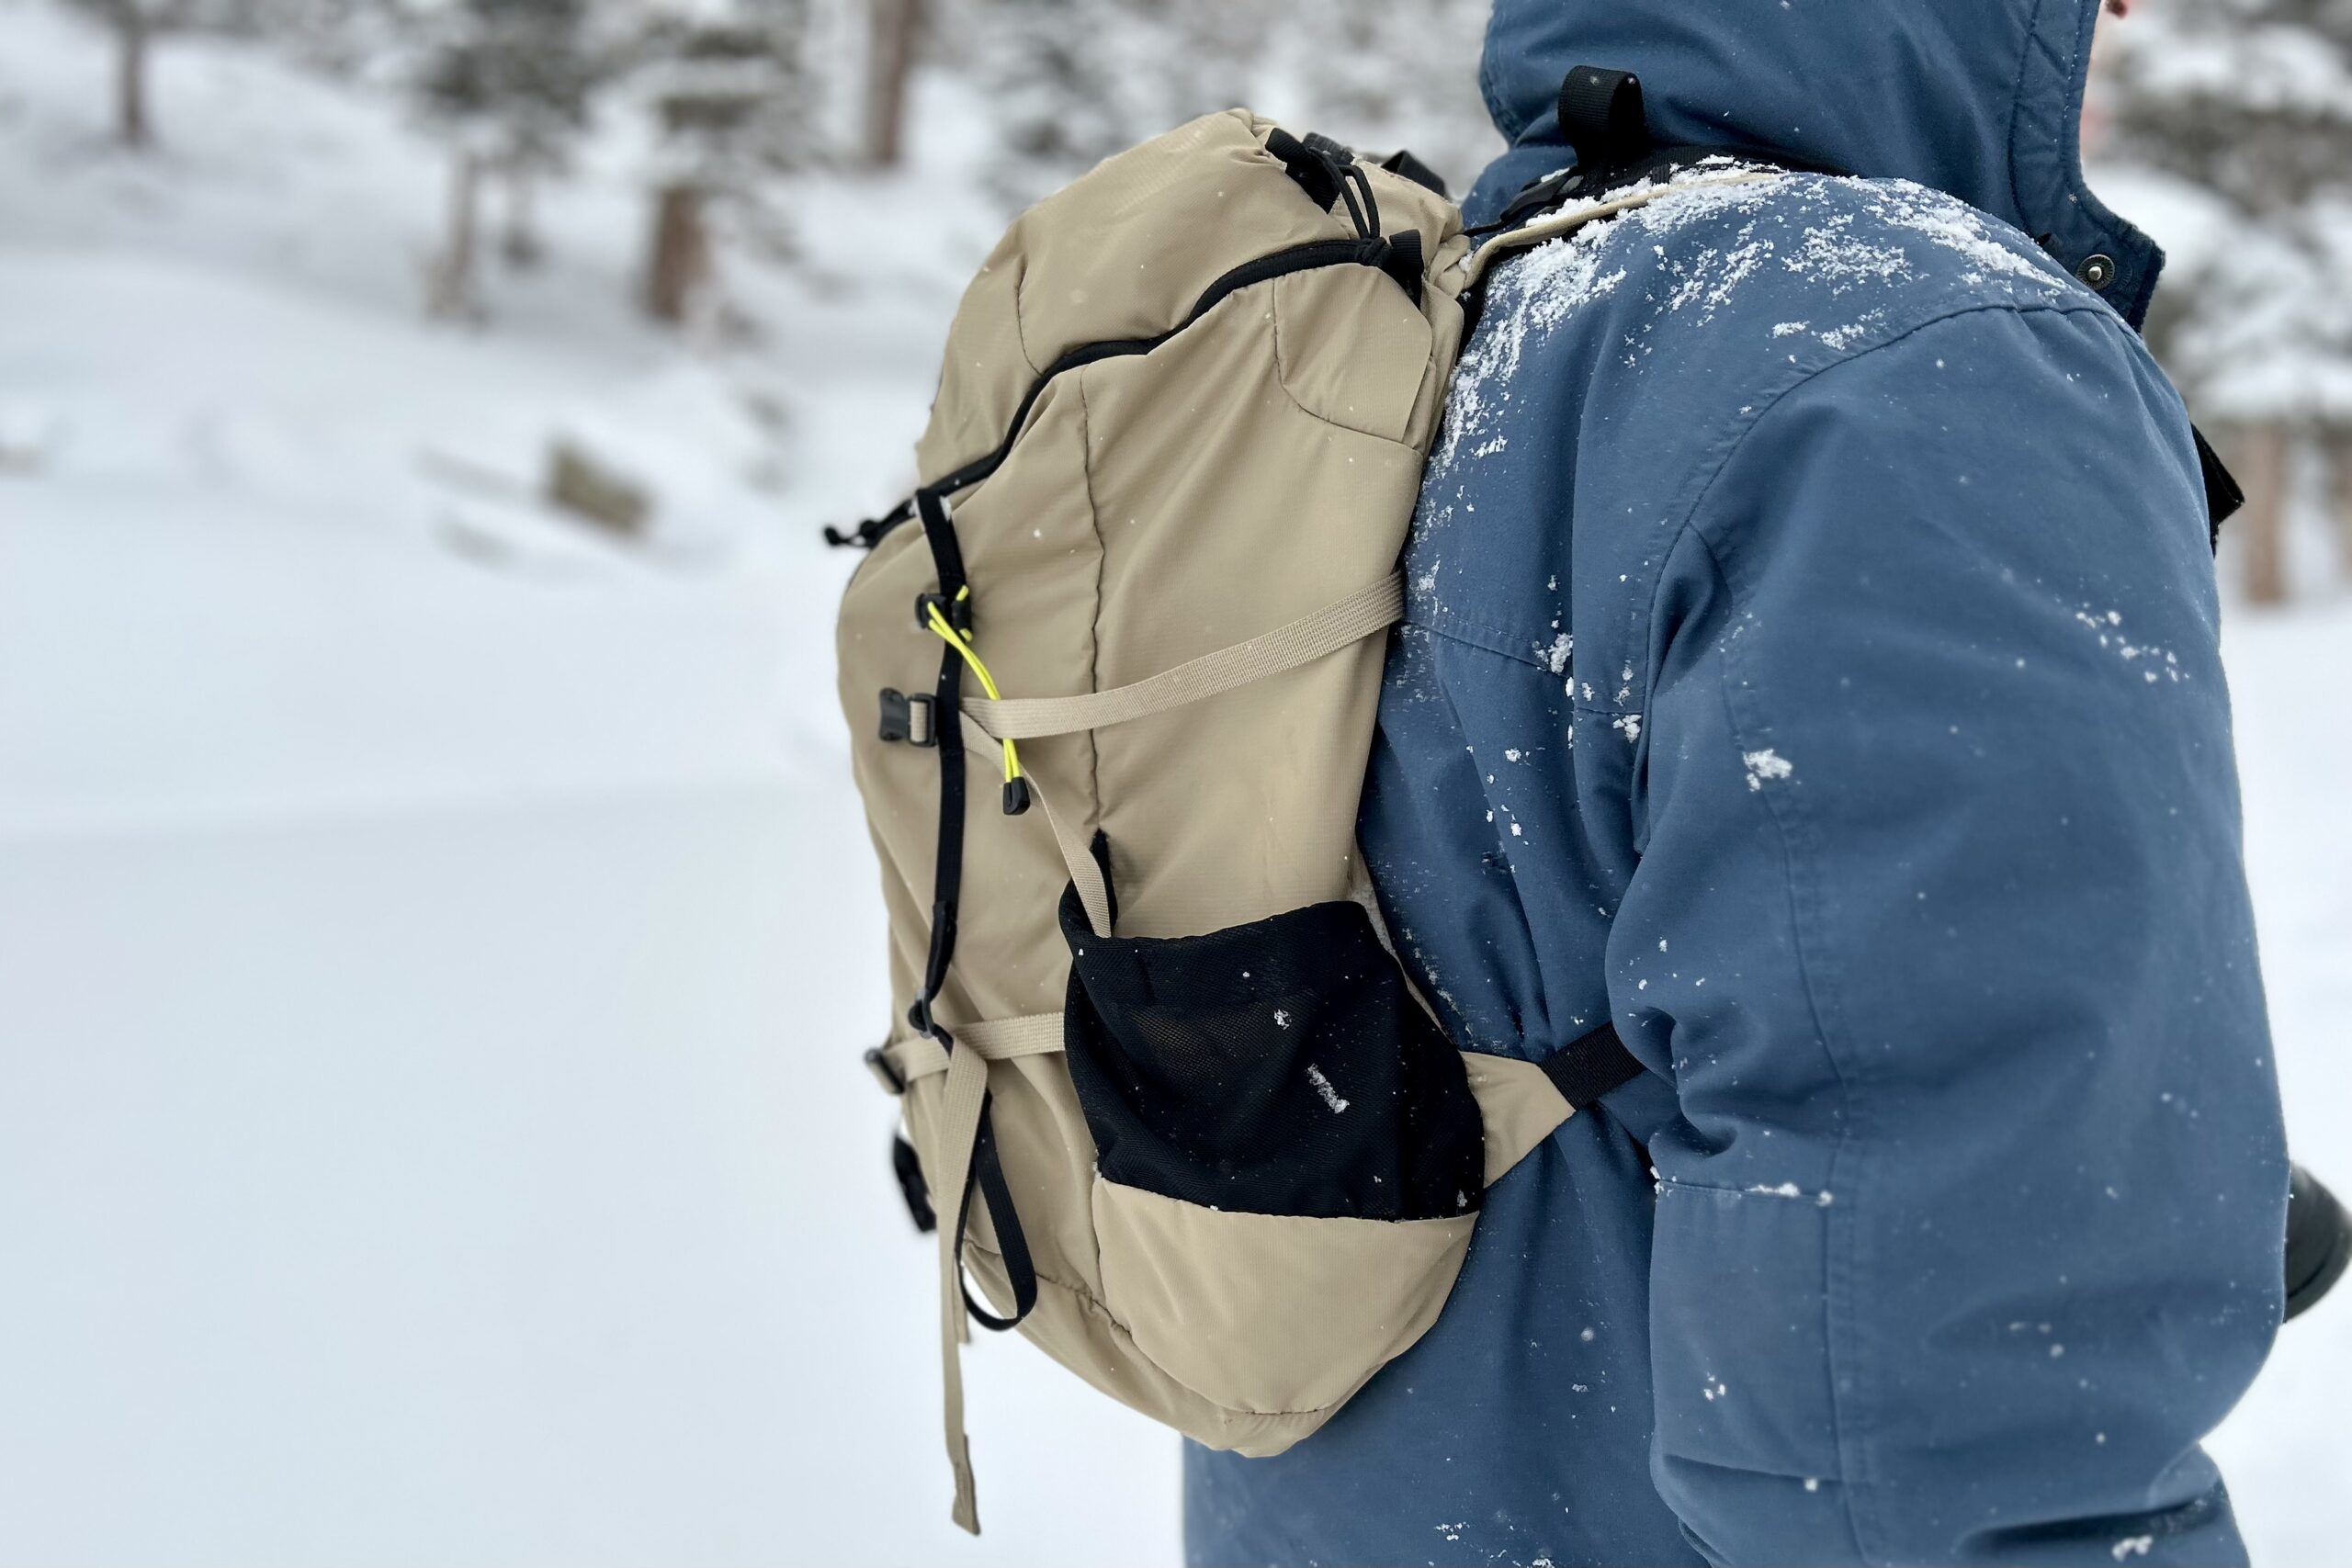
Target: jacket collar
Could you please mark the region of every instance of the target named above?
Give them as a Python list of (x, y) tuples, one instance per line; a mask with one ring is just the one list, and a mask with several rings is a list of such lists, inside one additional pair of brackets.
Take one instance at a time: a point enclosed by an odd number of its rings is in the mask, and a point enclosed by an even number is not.
[(1467, 204), (1473, 221), (1489, 218), (1523, 183), (1570, 162), (1556, 119), (1559, 80), (1577, 63), (1632, 70), (1642, 77), (1651, 128), (1659, 141), (1768, 149), (1863, 176), (1905, 178), (1951, 194), (2030, 234), (2078, 276), (2100, 255), (2112, 272), (2102, 295), (2136, 327), (2143, 320), (2164, 259), (2160, 248), (2094, 197), (2081, 175), (2078, 132), (2098, 0), (1497, 0), (1482, 61), (1481, 87), (1494, 122), (1511, 146), (1480, 179)]

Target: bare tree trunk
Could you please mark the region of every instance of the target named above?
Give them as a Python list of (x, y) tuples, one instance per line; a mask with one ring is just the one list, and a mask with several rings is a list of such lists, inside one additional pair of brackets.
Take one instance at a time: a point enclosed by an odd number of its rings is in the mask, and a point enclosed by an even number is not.
[(868, 0), (869, 31), (863, 139), (865, 162), (874, 168), (896, 166), (902, 159), (907, 93), (921, 21), (922, 0)]
[(2329, 430), (2324, 436), (2324, 457), (2332, 475), (2331, 496), (2338, 575), (2352, 582), (2352, 426), (2337, 426)]
[(124, 147), (144, 150), (153, 144), (146, 89), (147, 65), (151, 39), (151, 21), (142, 0), (119, 0), (115, 6), (117, 35), (116, 112), (118, 138)]
[(2285, 425), (2274, 423), (2243, 428), (2237, 434), (2232, 467), (2246, 497), (2245, 507), (2227, 527), (2241, 540), (2245, 596), (2254, 604), (2274, 604), (2285, 602), (2284, 516), (2291, 446)]
[(702, 190), (687, 184), (664, 186), (657, 194), (653, 228), (644, 281), (643, 303), (649, 316), (673, 325), (684, 323), (695, 297), (710, 275), (710, 255)]
[(534, 268), (545, 256), (535, 221), (535, 202), (536, 184), (528, 168), (513, 165), (506, 170), (504, 217), (500, 249), (503, 260), (511, 266), (519, 270)]
[(446, 319), (468, 316), (476, 310), (475, 276), (481, 164), (474, 151), (461, 148), (453, 152), (448, 173), (444, 247), (432, 270), (427, 308), (430, 315)]

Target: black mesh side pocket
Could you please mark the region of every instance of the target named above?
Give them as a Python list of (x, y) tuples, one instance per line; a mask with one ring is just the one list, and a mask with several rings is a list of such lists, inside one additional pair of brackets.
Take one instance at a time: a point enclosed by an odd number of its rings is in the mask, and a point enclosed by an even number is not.
[(1459, 1055), (1415, 1000), (1360, 904), (1322, 903), (1203, 936), (1169, 939), (1104, 938), (1092, 934), (1074, 889), (1064, 897), (1059, 917), (1074, 959), (1066, 1010), (1067, 1060), (1105, 1179), (1201, 1206), (1266, 1214), (1411, 1221), (1463, 1214), (1478, 1207), (1483, 1189), (1483, 1124)]

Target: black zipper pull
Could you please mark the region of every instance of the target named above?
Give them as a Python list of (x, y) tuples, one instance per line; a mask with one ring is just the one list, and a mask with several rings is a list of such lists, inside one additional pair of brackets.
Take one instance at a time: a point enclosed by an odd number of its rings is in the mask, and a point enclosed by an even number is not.
[(913, 502), (910, 498), (880, 516), (864, 521), (848, 533), (827, 525), (822, 531), (825, 543), (831, 547), (855, 547), (870, 550), (891, 530), (912, 516)]

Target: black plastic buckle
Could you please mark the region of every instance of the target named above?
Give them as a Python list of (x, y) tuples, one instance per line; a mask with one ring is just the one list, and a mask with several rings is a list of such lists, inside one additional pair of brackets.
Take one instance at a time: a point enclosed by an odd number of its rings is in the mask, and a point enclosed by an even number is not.
[(968, 633), (972, 627), (968, 598), (953, 598), (936, 592), (919, 594), (915, 600), (914, 615), (917, 627), (929, 633), (934, 629), (930, 615), (931, 610), (936, 606), (951, 628), (960, 633)]
[(1539, 209), (1555, 205), (1565, 197), (1579, 189), (1584, 183), (1586, 171), (1571, 167), (1530, 181), (1512, 201), (1506, 216)]
[(1450, 194), (1443, 177), (1408, 149), (1400, 149), (1378, 161), (1377, 167), (1423, 186), (1442, 197), (1450, 199)]
[(936, 1219), (916, 1150), (904, 1137), (894, 1135), (892, 1154), (893, 1167), (910, 1218), (919, 1233), (931, 1234), (936, 1230)]
[(1321, 132), (1309, 132), (1302, 140), (1302, 144), (1306, 151), (1342, 168), (1355, 163), (1356, 155), (1351, 148)]
[(920, 748), (932, 748), (939, 744), (935, 718), (935, 696), (925, 694), (907, 694), (887, 687), (880, 692), (878, 738), (885, 742), (905, 742)]
[(936, 1029), (928, 998), (918, 997), (910, 1006), (907, 1015), (909, 1024), (917, 1033), (928, 1037), (935, 1037)]

